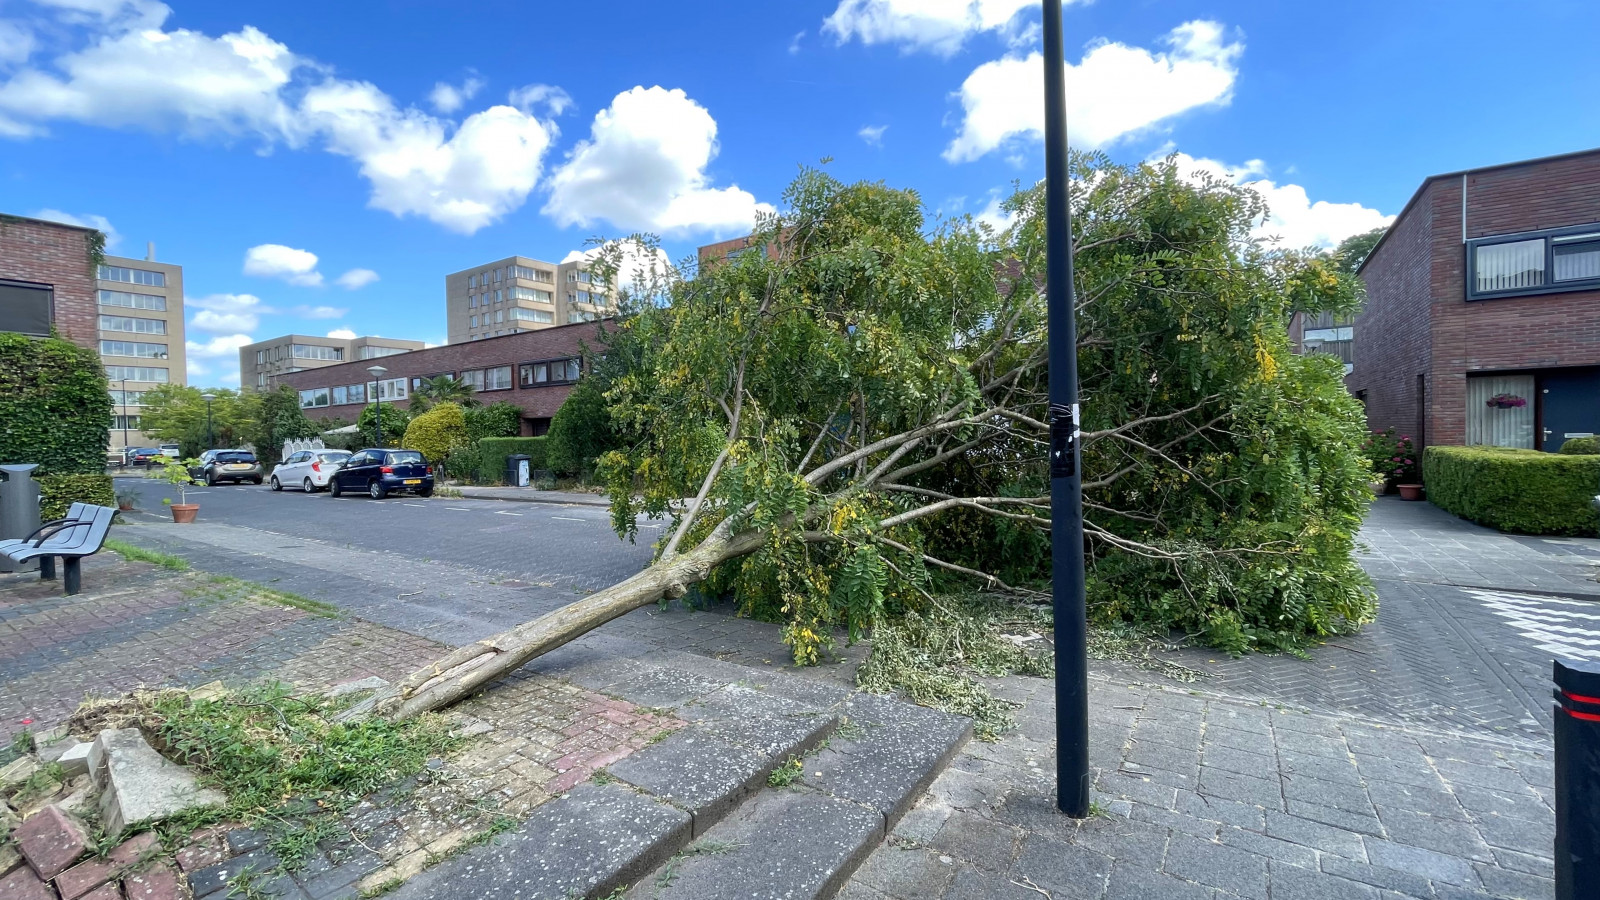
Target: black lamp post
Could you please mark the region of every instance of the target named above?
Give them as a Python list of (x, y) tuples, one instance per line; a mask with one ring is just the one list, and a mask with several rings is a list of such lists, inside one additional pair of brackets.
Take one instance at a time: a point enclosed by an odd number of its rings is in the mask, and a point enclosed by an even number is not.
[(1065, 105), (1063, 15), (1061, 0), (1044, 0), (1043, 19), (1045, 86), (1047, 281), (1051, 495), (1052, 499), (1052, 581), (1055, 630), (1058, 806), (1069, 815), (1081, 819), (1089, 814), (1091, 791), (1087, 741), (1088, 733), (1085, 585), (1079, 434), (1079, 406), (1069, 188), (1068, 145)]
[(369, 366), (367, 370), (374, 380), (375, 422), (377, 438), (377, 446), (384, 447), (383, 427), (381, 419), (381, 378), (388, 370), (380, 365)]
[(214, 394), (208, 392), (202, 394), (202, 398), (206, 402), (207, 420), (207, 449), (215, 449), (214, 445), (215, 441), (213, 428), (212, 403), (215, 398)]

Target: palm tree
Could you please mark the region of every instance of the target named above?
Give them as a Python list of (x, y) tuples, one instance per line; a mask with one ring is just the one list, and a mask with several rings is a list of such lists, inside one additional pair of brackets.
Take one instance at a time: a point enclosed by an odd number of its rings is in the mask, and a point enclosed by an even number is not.
[(412, 401), (410, 407), (413, 413), (419, 413), (438, 403), (454, 403), (464, 407), (477, 406), (478, 402), (474, 396), (475, 391), (472, 386), (447, 374), (422, 379), (421, 384), (411, 393)]

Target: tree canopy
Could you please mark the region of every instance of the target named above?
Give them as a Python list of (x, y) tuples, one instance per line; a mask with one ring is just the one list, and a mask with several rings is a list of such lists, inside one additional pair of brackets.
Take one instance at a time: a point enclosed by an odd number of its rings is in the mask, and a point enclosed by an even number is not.
[[(204, 388), (181, 385), (165, 384), (146, 390), (141, 400), (141, 430), (159, 440), (179, 443), (184, 458), (197, 456), (208, 449), (240, 446), (258, 438), (260, 402), (258, 395), (227, 388)], [(208, 444), (208, 410), (203, 395), (209, 393), (215, 398), (210, 405), (210, 439)]]
[(428, 378), (424, 378), (416, 389), (411, 392), (409, 409), (414, 416), (431, 409), (435, 404), (450, 403), (462, 407), (473, 407), (478, 405), (473, 386), (448, 374), (443, 374)]
[(1332, 254), (1337, 258), (1336, 267), (1345, 274), (1353, 275), (1359, 270), (1378, 243), (1388, 231), (1387, 227), (1381, 227), (1343, 239)]

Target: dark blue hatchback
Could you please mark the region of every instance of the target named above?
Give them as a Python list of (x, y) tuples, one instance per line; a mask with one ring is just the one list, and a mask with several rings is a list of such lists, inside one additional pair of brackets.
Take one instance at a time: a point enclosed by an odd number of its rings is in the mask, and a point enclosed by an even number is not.
[(392, 492), (410, 492), (422, 497), (432, 496), (434, 486), (433, 470), (418, 451), (371, 448), (354, 453), (330, 478), (330, 493), (336, 497), (349, 493), (364, 493), (373, 499), (382, 499)]

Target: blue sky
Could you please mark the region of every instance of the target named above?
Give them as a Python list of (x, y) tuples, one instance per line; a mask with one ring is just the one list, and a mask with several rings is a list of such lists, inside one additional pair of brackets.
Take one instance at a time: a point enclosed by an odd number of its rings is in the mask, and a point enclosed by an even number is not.
[[(931, 211), (993, 216), (996, 196), (1040, 175), (1038, 5), (1017, 0), (822, 0), (818, 2), (352, 3), (113, 0), (0, 0), (0, 211), (104, 224), (117, 240), (111, 252), (137, 257), (154, 240), (158, 258), (185, 266), (192, 383), (236, 385), (236, 346), (284, 332), (379, 334), (443, 342), (443, 275), (512, 253), (559, 260), (594, 238), (657, 231), (674, 259), (704, 242), (741, 233), (757, 210), (778, 203), (797, 166), (830, 157), (834, 175), (918, 189)], [(1290, 3), (1237, 0), (1077, 0), (1066, 7), (1072, 141), (1128, 162), (1175, 151), (1190, 165), (1257, 185), (1276, 214), (1263, 230), (1293, 244), (1328, 243), (1396, 214), (1425, 175), (1597, 146), (1600, 72), (1593, 64), (1600, 5), (1588, 0)]]

